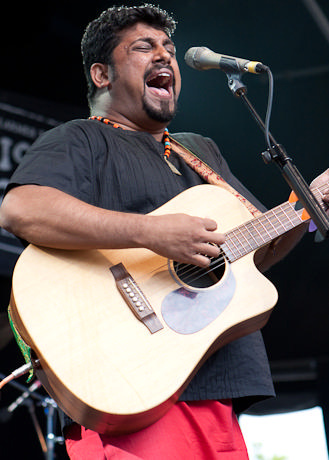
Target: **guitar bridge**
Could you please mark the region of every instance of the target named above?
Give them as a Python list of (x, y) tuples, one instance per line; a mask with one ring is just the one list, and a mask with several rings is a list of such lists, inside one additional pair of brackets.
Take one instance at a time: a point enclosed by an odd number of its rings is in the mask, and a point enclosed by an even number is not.
[(164, 328), (163, 326), (158, 318), (151, 305), (133, 278), (126, 269), (122, 263), (119, 263), (109, 268), (115, 279), (117, 287), (125, 301), (138, 320), (140, 320), (149, 330), (152, 334)]

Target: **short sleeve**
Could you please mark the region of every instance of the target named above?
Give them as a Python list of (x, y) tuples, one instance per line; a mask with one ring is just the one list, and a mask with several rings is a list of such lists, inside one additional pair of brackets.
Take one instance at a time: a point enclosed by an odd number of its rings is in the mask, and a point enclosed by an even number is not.
[(93, 160), (90, 145), (82, 126), (77, 121), (63, 124), (42, 134), (33, 144), (24, 156), (22, 161), (14, 173), (6, 189), (6, 193), (12, 188), (21, 185), (32, 184), (53, 187), (84, 201), (90, 202), (93, 195)]

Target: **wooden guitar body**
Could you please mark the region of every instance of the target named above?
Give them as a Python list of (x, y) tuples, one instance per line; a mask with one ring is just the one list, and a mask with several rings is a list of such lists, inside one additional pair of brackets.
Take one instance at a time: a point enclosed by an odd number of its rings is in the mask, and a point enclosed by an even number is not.
[[(264, 326), (277, 300), (277, 290), (256, 268), (253, 261), (254, 250), (231, 263), (226, 257), (223, 277), (208, 288), (191, 287), (177, 277), (172, 262), (144, 249), (73, 251), (42, 248), (30, 245), (19, 258), (14, 272), (11, 310), (14, 323), (25, 342), (31, 347), (42, 364), (36, 375), (49, 393), (66, 413), (79, 423), (94, 430), (104, 433), (118, 434), (135, 431), (149, 425), (161, 417), (175, 402), (197, 370), (210, 355), (225, 344)], [(216, 186), (202, 185), (187, 190), (151, 214), (162, 214), (182, 212), (203, 217), (211, 217), (218, 222), (218, 231), (224, 233), (252, 219), (251, 214), (233, 195)], [(110, 268), (120, 263), (127, 270), (149, 302), (162, 328), (153, 333), (134, 315), (121, 294)]]

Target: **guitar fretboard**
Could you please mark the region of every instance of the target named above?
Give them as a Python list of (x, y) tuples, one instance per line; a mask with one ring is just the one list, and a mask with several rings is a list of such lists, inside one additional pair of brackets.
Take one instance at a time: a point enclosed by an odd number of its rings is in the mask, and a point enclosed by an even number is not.
[[(220, 246), (231, 263), (232, 262), (257, 249), (268, 244), (273, 240), (306, 221), (301, 218), (303, 209), (295, 210), (295, 203), (286, 202), (265, 213), (259, 217), (251, 220), (237, 227), (226, 234), (226, 242)], [(320, 201), (321, 194), (320, 189), (312, 190), (318, 201)]]

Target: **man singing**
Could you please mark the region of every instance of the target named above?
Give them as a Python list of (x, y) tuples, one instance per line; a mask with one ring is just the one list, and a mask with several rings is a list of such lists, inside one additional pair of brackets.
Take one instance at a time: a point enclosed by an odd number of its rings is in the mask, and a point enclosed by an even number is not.
[[(170, 15), (157, 7), (147, 4), (139, 7), (111, 7), (88, 25), (82, 39), (82, 55), (88, 87), (88, 95), (91, 117), (66, 123), (43, 134), (29, 150), (9, 183), (0, 213), (0, 225), (31, 244), (63, 249), (132, 248), (146, 248), (166, 258), (202, 267), (209, 266), (211, 258), (218, 258), (225, 236), (217, 231), (217, 224), (214, 220), (181, 213), (156, 216), (147, 214), (188, 188), (205, 183), (205, 178), (185, 162), (181, 154), (191, 151), (257, 208), (264, 212), (263, 206), (233, 175), (212, 139), (191, 133), (168, 134), (167, 127), (175, 115), (181, 84), (181, 78), (172, 37), (176, 24)], [(192, 380), (177, 403), (159, 420), (148, 427), (133, 433), (115, 436), (95, 432), (67, 419), (64, 429), (67, 450), (71, 459), (144, 459), (148, 460), (187, 459), (209, 459), (242, 460), (248, 457), (235, 413), (244, 410), (251, 404), (274, 394), (267, 358), (260, 332), (255, 332), (226, 345), (210, 357)], [(302, 236), (306, 226), (301, 225), (276, 241), (275, 249), (266, 247), (256, 253), (256, 265), (264, 270), (283, 258)], [(323, 200), (329, 203), (329, 186), (323, 195)], [(316, 182), (328, 182), (328, 172)]]

